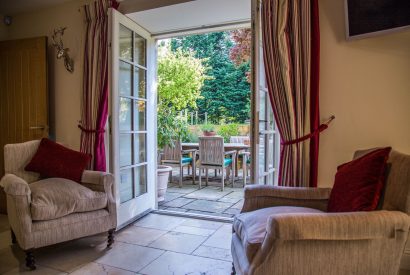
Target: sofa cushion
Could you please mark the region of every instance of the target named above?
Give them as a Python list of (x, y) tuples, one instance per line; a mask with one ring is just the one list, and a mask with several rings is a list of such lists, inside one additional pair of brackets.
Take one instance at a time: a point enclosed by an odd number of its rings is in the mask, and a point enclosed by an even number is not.
[(293, 213), (324, 213), (317, 209), (301, 207), (281, 206), (276, 207), (272, 207), (259, 209), (254, 211), (243, 213), (236, 216), (233, 223), (233, 227), (234, 231), (241, 241), (249, 261), (251, 261), (256, 254), (256, 253), (260, 248), (266, 234), (266, 227), (269, 217), (276, 214)]
[(330, 195), (328, 206), (328, 212), (341, 212), (364, 211), (371, 211), (376, 209), (385, 183), (386, 165), (391, 149), (391, 147), (384, 148), (375, 150), (352, 161), (339, 166), (335, 178), (335, 182)]
[(31, 210), (32, 220), (49, 220), (59, 218), (68, 215), (72, 213), (92, 211), (104, 208), (107, 206), (107, 195), (103, 192), (96, 192), (73, 181), (61, 178), (50, 178), (34, 182), (30, 184), (31, 196)]
[(41, 141), (37, 151), (31, 160), (25, 168), (25, 170), (39, 173), (42, 178), (51, 178), (55, 177), (60, 178), (64, 178), (79, 182), (81, 181), (82, 174), (90, 161), (91, 157), (90, 155), (72, 150), (44, 137)]

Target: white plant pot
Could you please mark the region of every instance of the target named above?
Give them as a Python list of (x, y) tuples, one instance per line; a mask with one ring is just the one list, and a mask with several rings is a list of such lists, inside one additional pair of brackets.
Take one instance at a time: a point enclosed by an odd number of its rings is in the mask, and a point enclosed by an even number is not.
[(157, 194), (158, 202), (160, 202), (164, 200), (165, 199), (165, 195), (167, 188), (169, 176), (172, 169), (172, 167), (163, 165), (158, 165), (157, 170)]

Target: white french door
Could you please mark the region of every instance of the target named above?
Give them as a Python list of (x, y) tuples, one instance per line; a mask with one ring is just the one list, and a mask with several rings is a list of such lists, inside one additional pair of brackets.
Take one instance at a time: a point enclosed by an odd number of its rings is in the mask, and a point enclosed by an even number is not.
[(264, 66), (261, 21), (261, 4), (263, 0), (252, 0), (252, 76), (253, 74), (252, 83), (252, 139), (251, 182), (258, 184), (277, 185), (278, 179), (279, 156), (280, 150), (280, 138), (277, 130), (273, 112), (269, 99), (267, 84), (265, 76), (265, 70)]
[(117, 229), (122, 227), (143, 214), (155, 208), (156, 202), (156, 99), (155, 75), (156, 71), (155, 66), (155, 42), (147, 31), (124, 15), (111, 8), (110, 12), (111, 38), (111, 63), (110, 124), (111, 141), (110, 146), (110, 171), (114, 174), (117, 205)]

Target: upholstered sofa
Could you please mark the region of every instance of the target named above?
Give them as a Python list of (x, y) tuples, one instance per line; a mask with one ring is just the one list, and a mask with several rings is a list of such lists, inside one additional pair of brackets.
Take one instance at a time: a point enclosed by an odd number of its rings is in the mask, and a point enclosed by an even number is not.
[[(234, 219), (232, 242), (233, 274), (273, 274), (287, 274), (319, 275), (323, 274), (342, 275), (348, 274), (367, 275), (398, 274), (403, 251), (409, 234), (410, 219), (408, 215), (410, 211), (410, 156), (392, 150), (389, 157), (390, 166), (383, 198), (382, 198), (380, 210), (368, 212), (326, 213), (331, 188), (292, 188), (254, 185), (246, 187), (244, 205), (240, 214)], [(354, 157), (358, 157), (369, 151), (357, 151)]]
[(91, 235), (109, 231), (108, 246), (113, 243), (113, 233), (116, 226), (116, 205), (114, 195), (113, 178), (112, 174), (92, 171), (84, 171), (80, 184), (66, 179), (58, 178), (40, 179), (39, 174), (25, 171), (24, 168), (36, 152), (41, 141), (31, 141), (23, 143), (6, 145), (4, 150), (5, 164), (5, 174), (0, 183), (4, 188), (7, 195), (7, 202), (8, 218), (11, 226), (13, 243), (17, 242), (26, 253), (26, 266), (35, 270), (35, 265), (33, 253), (34, 249)]

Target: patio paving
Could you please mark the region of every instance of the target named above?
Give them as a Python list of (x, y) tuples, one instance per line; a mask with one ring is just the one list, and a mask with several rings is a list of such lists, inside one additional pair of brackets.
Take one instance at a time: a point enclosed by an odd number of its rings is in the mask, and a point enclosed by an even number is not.
[(171, 183), (168, 186), (164, 201), (159, 203), (159, 209), (163, 210), (206, 215), (232, 218), (233, 217), (240, 212), (243, 204), (243, 194), (242, 178), (236, 180), (233, 188), (229, 182), (222, 192), (221, 190), (221, 182), (220, 177), (210, 177), (209, 180), (208, 186), (205, 186), (205, 180), (200, 190), (197, 178), (197, 184), (193, 185), (191, 179), (189, 178), (184, 179), (182, 188), (179, 187), (178, 182), (178, 177), (174, 176)]

